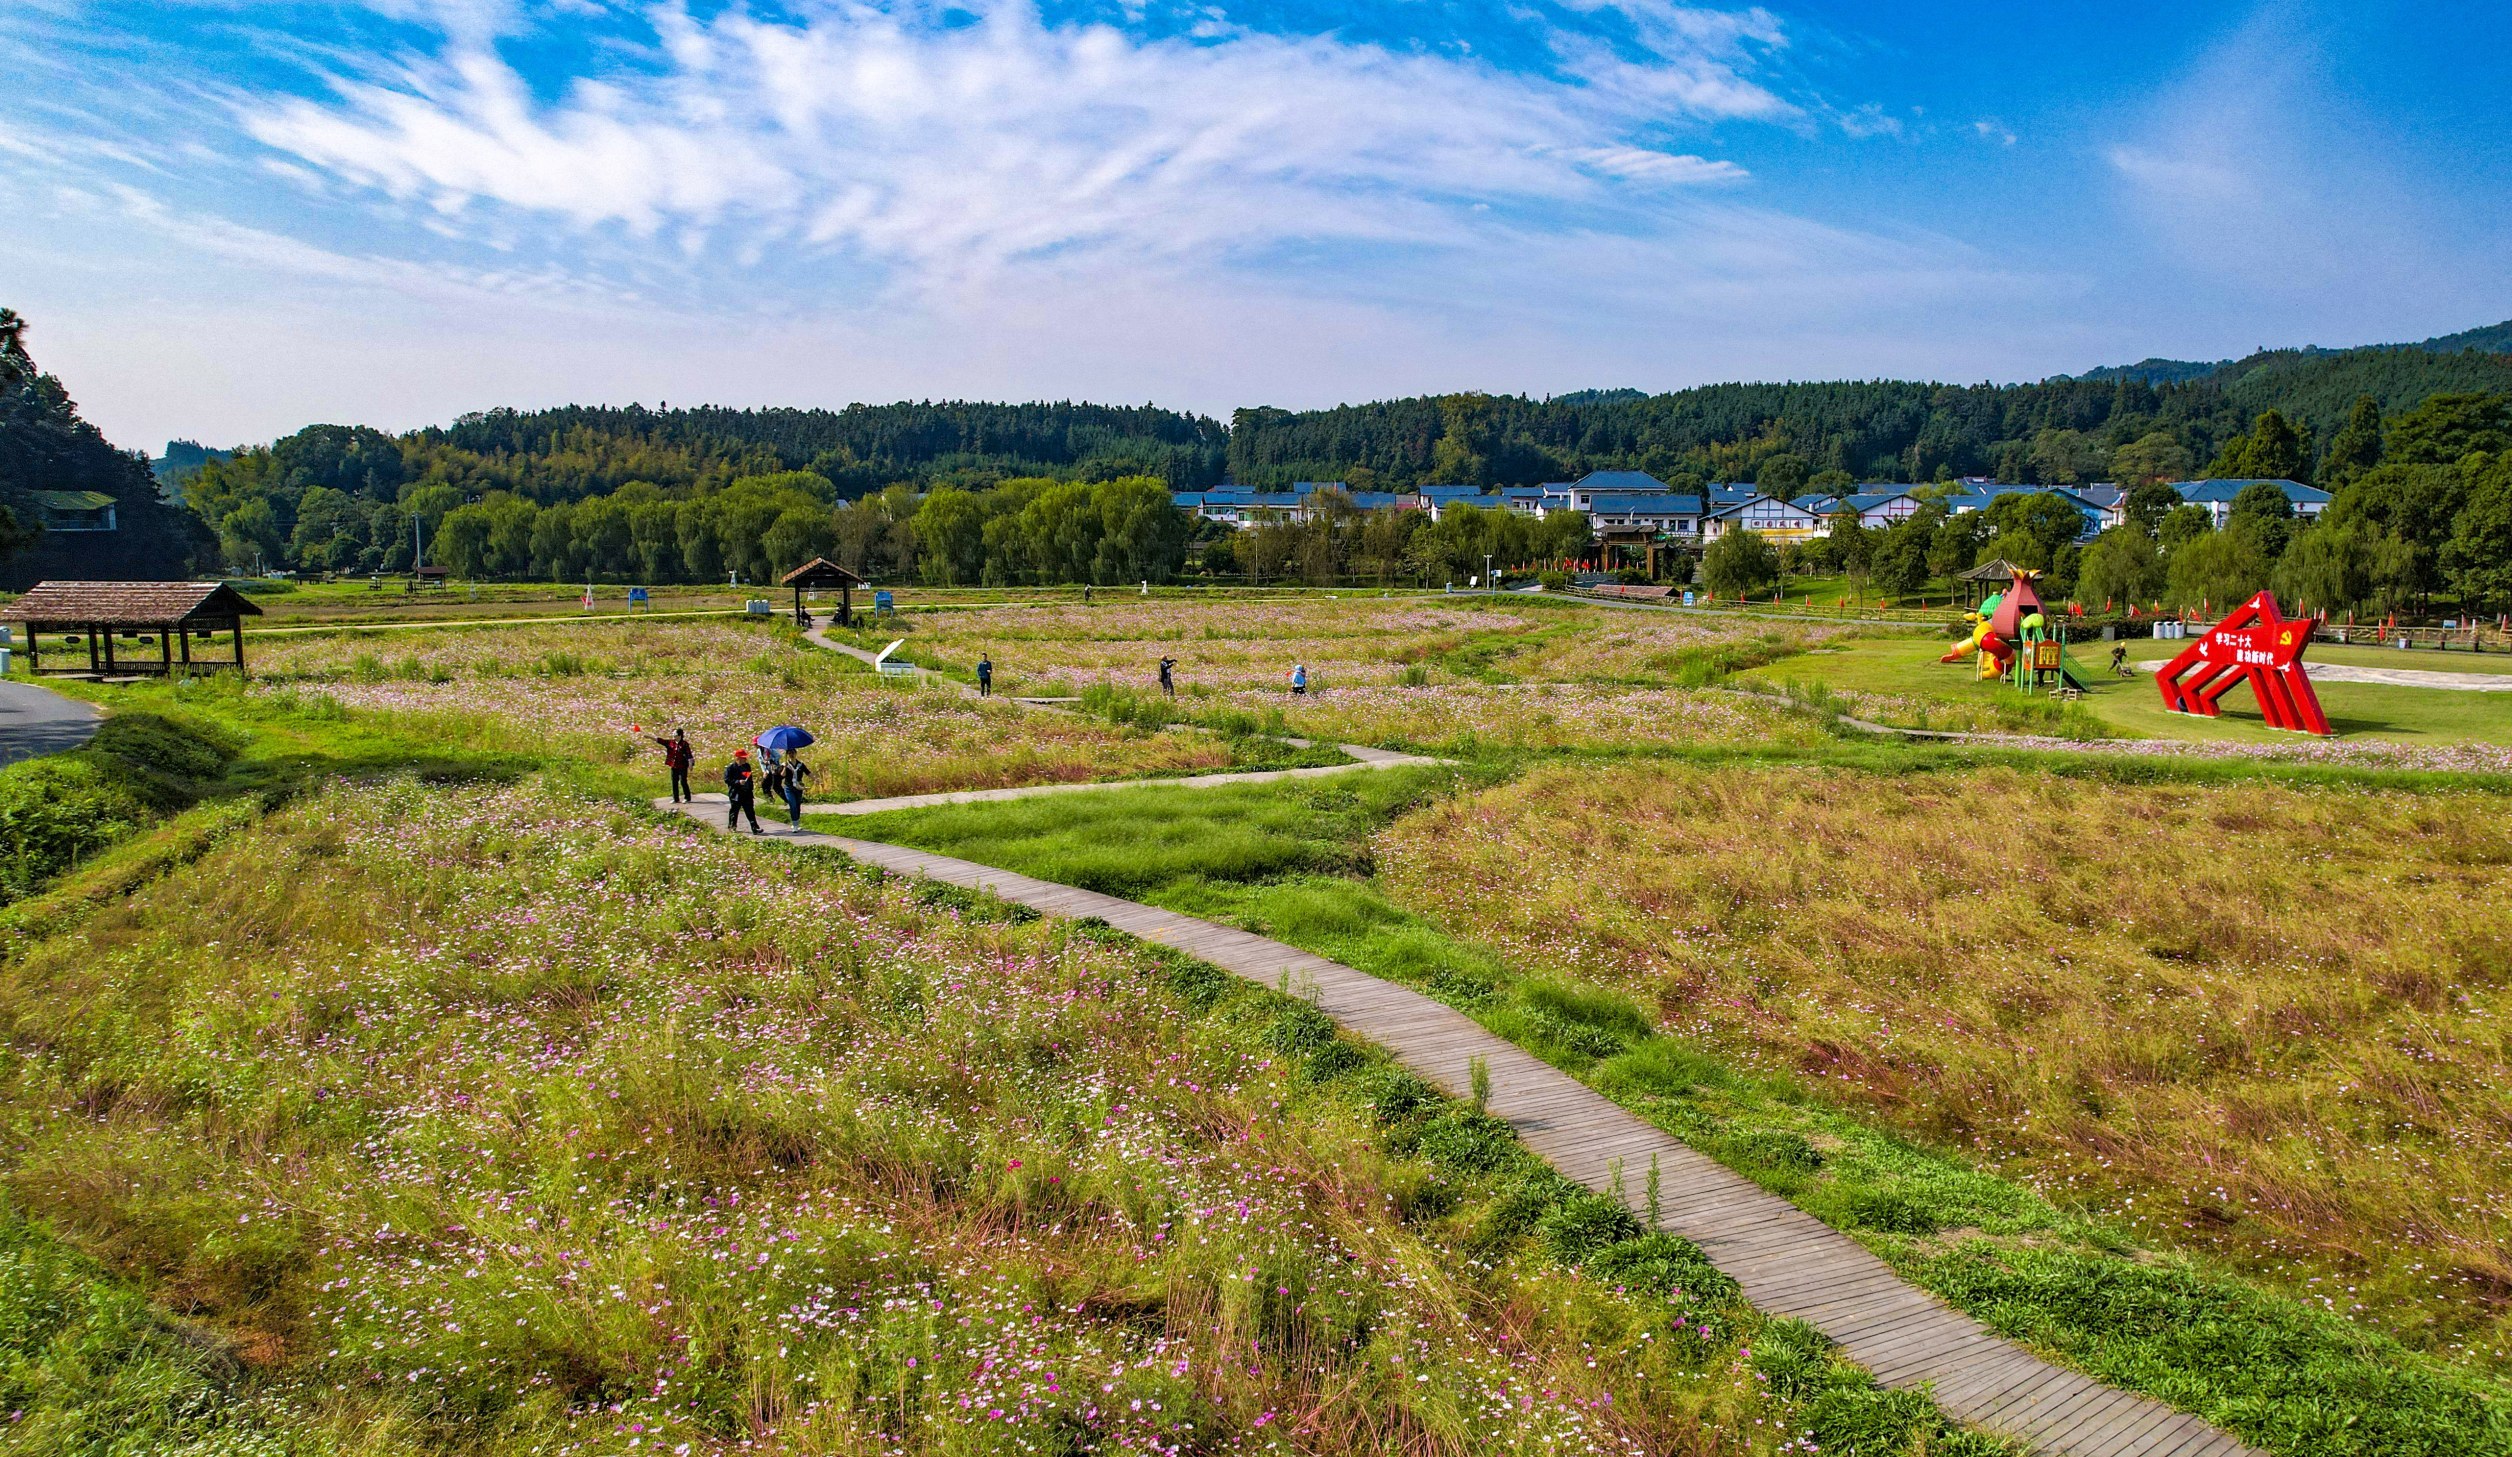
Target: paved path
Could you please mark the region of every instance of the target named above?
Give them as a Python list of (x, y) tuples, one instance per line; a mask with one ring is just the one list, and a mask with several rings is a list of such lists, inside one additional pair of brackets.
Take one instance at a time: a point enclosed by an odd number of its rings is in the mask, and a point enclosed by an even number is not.
[[(879, 655), (872, 651), (836, 641), (826, 635), (826, 629), (815, 627), (804, 631), (804, 637), (817, 646), (858, 660), (870, 666), (878, 666)], [(930, 669), (914, 664), (903, 664), (918, 681), (943, 683), (955, 687), (962, 698), (977, 698), (982, 696), (974, 686), (958, 683)]]
[[(1269, 988), (1287, 984), (1342, 1026), (1385, 1047), (1399, 1062), (1457, 1097), (1470, 1087), (1469, 1059), (1482, 1058), (1490, 1077), (1489, 1109), (1565, 1176), (1603, 1193), (1619, 1179), (1636, 1212), (1653, 1161), (1661, 1177), (1660, 1226), (1693, 1240), (1763, 1311), (1807, 1320), (1890, 1388), (1931, 1384), (1936, 1404), (1956, 1419), (2020, 1439), (2039, 1451), (2073, 1457), (2248, 1457), (2252, 1450), (2193, 1416), (2047, 1363), (1905, 1282), (1854, 1241), (1629, 1113), (1579, 1082), (1429, 997), (1269, 939), (1167, 911), (929, 852), (780, 827), (771, 834), (789, 843), (837, 849), (868, 866), (976, 889), (1054, 916), (1095, 917), (1138, 938), (1172, 947)], [(720, 830), (723, 795), (709, 795), (690, 805), (655, 802)]]
[(60, 695), (30, 683), (0, 680), (0, 765), (77, 748), (91, 739), (103, 717), (93, 706)]
[[(2315, 682), (2360, 683), (2481, 692), (2512, 692), (2512, 673), (2473, 673), (2306, 662), (2303, 666), (2308, 677)], [(2168, 665), (2169, 660), (2140, 660), (2131, 665), (2139, 671), (2153, 673)]]

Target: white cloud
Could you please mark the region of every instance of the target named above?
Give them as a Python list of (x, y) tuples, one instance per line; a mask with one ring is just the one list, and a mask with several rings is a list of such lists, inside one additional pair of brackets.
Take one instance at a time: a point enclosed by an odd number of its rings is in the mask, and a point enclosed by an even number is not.
[(1749, 173), (1730, 161), (1711, 161), (1692, 154), (1674, 154), (1642, 148), (1615, 146), (1572, 150), (1565, 154), (1592, 170), (1631, 181), (1681, 185), (1745, 181)]
[[(550, 13), (482, 0), (370, 0), (436, 30), (432, 52), (352, 51), (327, 34), (291, 35), (272, 54), (332, 76), (315, 96), (222, 92), (179, 72), (155, 93), (159, 171), (134, 188), (101, 155), (69, 156), (51, 131), (14, 134), (49, 159), (23, 171), (65, 176), (79, 196), (25, 209), (0, 246), (0, 271), (38, 278), (50, 347), (91, 382), (87, 403), (119, 438), (264, 438), (315, 418), (404, 427), (491, 405), (627, 399), (806, 404), (924, 396), (1145, 398), (1217, 412), (1258, 400), (1296, 406), (1445, 388), (1559, 389), (1833, 372), (1980, 373), (2015, 353), (1993, 311), (2052, 290), (1934, 232), (1881, 235), (1759, 207), (1746, 169), (1718, 156), (1719, 128), (1775, 124), (1802, 141), (1838, 109), (1784, 98), (1763, 81), (1788, 36), (1764, 11), (1713, 12), (1648, 0), (1589, 5), (1592, 40), (1554, 38), (1548, 74), (1514, 74), (1460, 52), (1414, 52), (1207, 22), (1180, 39), (1044, 22), (1027, 6), (788, 0), (789, 21), (665, 8), (641, 50), (598, 21), (571, 77), (508, 63), (549, 52), (513, 39)], [(254, 360), (249, 375), (201, 362), (214, 353)]]
[(454, 217), (483, 207), (543, 214), (641, 237), (674, 227), (846, 249), (908, 270), (910, 283), (952, 287), (1026, 259), (1081, 250), (1137, 260), (1247, 254), (1283, 244), (1457, 242), (1471, 203), (1617, 206), (1613, 181), (1663, 186), (1740, 181), (1735, 165), (1640, 144), (1634, 134), (1671, 123), (1784, 115), (1790, 108), (1744, 75), (1746, 42), (1777, 44), (1777, 24), (1758, 11), (1733, 16), (1659, 4), (1623, 5), (1645, 46), (1640, 60), (1585, 46), (1567, 57), (1576, 85), (1505, 74), (1471, 60), (1407, 54), (1330, 39), (1214, 29), (1201, 39), (1145, 39), (1100, 26), (1047, 26), (1027, 4), (1004, 0), (962, 24), (925, 5), (829, 7), (803, 23), (773, 24), (734, 10), (707, 22), (665, 9), (653, 70), (580, 82), (547, 104), (488, 46), (452, 45), (445, 59), (339, 85), (336, 98), (250, 104), (244, 123), (254, 138), (302, 164)]

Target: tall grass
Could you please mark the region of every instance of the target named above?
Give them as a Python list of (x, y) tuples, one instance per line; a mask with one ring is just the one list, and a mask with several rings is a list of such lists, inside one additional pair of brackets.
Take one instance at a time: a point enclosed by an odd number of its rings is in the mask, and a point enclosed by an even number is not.
[(1840, 772), (1654, 769), (1554, 772), (1408, 820), (1376, 849), (1390, 891), (1516, 961), (1629, 995), (1662, 1025), (1750, 1066), (1808, 1077), (1910, 1132), (2000, 1164), (2039, 1188), (2165, 1245), (2229, 1257), (2328, 1308), (2491, 1366), (2506, 1359), (2503, 1292), (2512, 1289), (2512, 1109), (2496, 1002), (2512, 971), (2501, 911), (2512, 888), (2512, 823), (2494, 795), (2401, 795), (2238, 782), (2207, 788), (2076, 780), (2004, 770), (1895, 778)]
[[(1269, 796), (1105, 794), (1060, 799), (1045, 816), (1000, 823), (956, 810), (884, 818), (877, 835), (1130, 896), (1258, 932), (1428, 991), (1875, 1247), (1914, 1279), (1997, 1325), (2103, 1377), (2200, 1411), (2274, 1453), (2512, 1452), (2512, 1391), (2407, 1349), (2319, 1298), (2323, 1288), (2275, 1261), (2246, 1261), (2269, 1285), (2246, 1284), (2219, 1262), (2172, 1252), (2192, 1242), (2129, 1208), (2105, 1210), (2025, 1161), (2003, 1177), (1992, 1154), (1843, 1088), (1835, 1056), (1877, 1044), (1875, 1033), (1843, 1031), (1820, 1042), (1825, 1060), (1806, 1064), (1699, 1030), (1720, 1017), (1753, 1028), (1810, 1012), (1771, 958), (1801, 896), (1830, 936), (1884, 938), (1827, 907), (1798, 857), (1780, 852), (1751, 863), (1772, 815), (1700, 818), (1727, 858), (1648, 837), (1659, 816), (1692, 824), (1698, 798), (1632, 772), (1542, 771), (1509, 788), (1450, 799), (1409, 818), (1400, 799), (1304, 806)], [(1645, 923), (1684, 903), (1655, 888), (1665, 857), (1690, 865), (1730, 903), (1774, 905), (1724, 940), (1759, 976), (1686, 994), (1681, 1018), (1622, 971), (1627, 958), (1661, 957), (1720, 930), (1724, 907), (1688, 934)], [(1778, 780), (1805, 814), (1862, 802), (1813, 771), (1722, 770), (1702, 773)], [(1516, 829), (1549, 808), (1580, 830), (1563, 835)], [(1890, 981), (1854, 965), (1862, 1004), (1892, 992)], [(1966, 778), (1958, 766), (1933, 762), (1921, 792)], [(1927, 1047), (1923, 1013), (1904, 1007), (1910, 1042)], [(1957, 1008), (2012, 990), (1995, 984), (1958, 993)], [(2098, 778), (2077, 793), (2143, 792)], [(1973, 927), (1998, 924), (2002, 909), (1981, 905)], [(1894, 1136), (1897, 1121), (1946, 1152)], [(2009, 914), (2005, 930), (2028, 941), (2030, 926)], [(1843, 859), (1833, 873), (1852, 878), (1866, 862)], [(2181, 785), (2168, 793), (2205, 796), (2223, 789)], [(1384, 856), (1380, 882), (1357, 878)]]
[(0, 1218), (0, 1371), (35, 1450), (578, 1452), (1207, 1451), (1494, 1453), (1769, 1452), (1773, 1436), (1833, 1451), (1988, 1454), (1914, 1398), (1879, 1394), (1796, 1329), (1764, 1325), (1690, 1248), (1545, 1172), (1496, 1125), (1341, 1039), (1312, 1007), (1089, 930), (1001, 916), (988, 901), (873, 883), (820, 858), (708, 838), (531, 782), (492, 792), (402, 782), (311, 796), (0, 970), (0, 1100), (12, 1127), (0, 1182), (32, 1224)]

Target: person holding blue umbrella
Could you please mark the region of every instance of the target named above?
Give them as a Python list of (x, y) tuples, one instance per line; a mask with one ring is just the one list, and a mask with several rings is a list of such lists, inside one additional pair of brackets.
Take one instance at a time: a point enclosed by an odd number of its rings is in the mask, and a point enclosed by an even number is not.
[(804, 795), (804, 781), (813, 771), (797, 757), (799, 749), (814, 742), (814, 736), (800, 727), (788, 725), (767, 730), (756, 737), (755, 743), (773, 757), (782, 754), (781, 772), (773, 777), (772, 785), (787, 804), (791, 825), (800, 828)]

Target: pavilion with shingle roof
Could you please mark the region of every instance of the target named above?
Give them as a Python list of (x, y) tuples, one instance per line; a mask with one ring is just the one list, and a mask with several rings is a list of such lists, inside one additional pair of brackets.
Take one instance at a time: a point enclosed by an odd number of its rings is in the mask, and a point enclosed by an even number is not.
[[(261, 609), (225, 582), (47, 581), (36, 584), (4, 613), (25, 623), (29, 672), (106, 676), (228, 669), (245, 672), (241, 617), (261, 614)], [(54, 634), (56, 651), (85, 649), (85, 666), (43, 668), (44, 634)], [(222, 632), (231, 639), (232, 656), (195, 657), (193, 643), (212, 644)], [(131, 658), (117, 658), (117, 641), (140, 648)], [(152, 637), (159, 661), (150, 664), (143, 653)]]
[(835, 590), (841, 595), (837, 618), (840, 625), (851, 625), (851, 592), (866, 585), (865, 578), (822, 557), (815, 558), (783, 575), (779, 582), (792, 588), (794, 595), (793, 614), (798, 624), (806, 620), (803, 595), (806, 590)]

